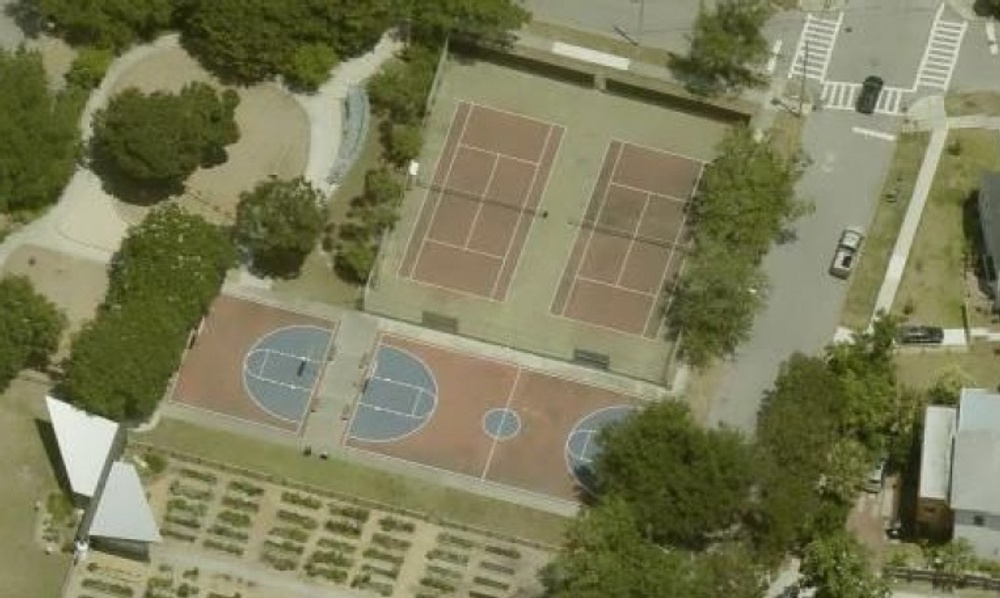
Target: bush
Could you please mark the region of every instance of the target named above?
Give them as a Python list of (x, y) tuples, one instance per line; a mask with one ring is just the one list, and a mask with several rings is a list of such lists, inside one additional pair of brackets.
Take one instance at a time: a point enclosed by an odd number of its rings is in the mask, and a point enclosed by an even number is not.
[(298, 562), (296, 558), (285, 557), (276, 555), (270, 552), (265, 552), (261, 557), (262, 561), (279, 571), (287, 571), (296, 569), (298, 565)]
[(196, 530), (200, 529), (202, 525), (197, 519), (192, 519), (188, 517), (184, 517), (171, 514), (165, 515), (164, 521), (168, 523)]
[(339, 515), (357, 521), (362, 524), (367, 522), (370, 516), (370, 510), (362, 507), (357, 507), (346, 505), (340, 505), (333, 503), (329, 505), (329, 511), (331, 515)]
[(318, 526), (316, 519), (292, 511), (284, 510), (279, 510), (277, 513), (277, 520), (288, 523), (310, 530), (316, 529)]
[(438, 548), (434, 548), (426, 554), (429, 560), (439, 560), (463, 566), (467, 565), (470, 559), (470, 557), (466, 554), (462, 554)]
[(391, 516), (387, 516), (380, 519), (378, 522), (380, 529), (384, 532), (403, 531), (401, 532), (412, 533), (415, 529), (415, 524), (411, 521), (395, 518)]
[(264, 493), (264, 489), (260, 487), (241, 480), (233, 480), (228, 484), (228, 488), (233, 491), (252, 497), (258, 497)]
[(477, 576), (473, 580), (474, 583), (490, 588), (506, 591), (510, 588), (510, 584), (489, 578)]
[(362, 556), (369, 559), (378, 560), (388, 562), (399, 566), (404, 560), (402, 556), (386, 552), (373, 547), (370, 547), (363, 552)]
[(204, 515), (207, 511), (208, 508), (206, 504), (199, 502), (189, 502), (184, 499), (179, 497), (168, 499), (167, 506), (168, 512), (173, 511), (180, 511), (192, 514), (197, 517)]
[(309, 537), (309, 533), (301, 528), (285, 527), (273, 527), (267, 534), (277, 537), (303, 543), (307, 542)]
[(204, 540), (202, 545), (207, 548), (217, 550), (238, 556), (242, 556), (244, 552), (244, 548), (242, 546), (235, 544), (220, 541), (210, 538)]
[(323, 537), (322, 537), (317, 540), (317, 547), (335, 550), (341, 552), (352, 554), (357, 551), (357, 546), (350, 543)]
[(445, 580), (438, 578), (429, 576), (425, 576), (420, 581), (421, 585), (447, 593), (455, 592), (455, 586), (451, 583)]
[(330, 580), (335, 583), (342, 584), (347, 580), (348, 573), (342, 569), (332, 568), (320, 567), (313, 563), (307, 563), (304, 569), (309, 577), (322, 577)]
[(237, 497), (229, 496), (224, 496), (222, 500), (222, 504), (233, 509), (250, 513), (255, 513), (259, 510), (259, 506), (255, 501), (242, 499)]
[(497, 573), (507, 575), (512, 575), (516, 572), (514, 568), (499, 564), (488, 561), (483, 561), (479, 564), (483, 569)]
[(309, 558), (309, 563), (332, 565), (336, 567), (349, 568), (353, 565), (353, 560), (338, 551), (316, 551)]
[(318, 509), (322, 504), (320, 500), (312, 496), (301, 494), (294, 492), (286, 491), (282, 493), (282, 501), (294, 505), (304, 507), (311, 509)]
[(84, 589), (96, 590), (108, 594), (125, 598), (130, 597), (134, 595), (134, 591), (127, 586), (107, 581), (89, 578), (85, 578), (81, 584)]
[(161, 534), (165, 537), (174, 539), (186, 542), (193, 542), (197, 539), (195, 535), (180, 532), (169, 528), (161, 529)]
[(372, 544), (384, 548), (391, 550), (396, 550), (405, 551), (411, 546), (411, 542), (406, 540), (395, 538), (385, 534), (377, 533), (372, 536)]
[(252, 524), (252, 520), (250, 516), (245, 513), (227, 510), (223, 510), (218, 514), (217, 519), (222, 522), (237, 528), (249, 528)]
[(336, 520), (328, 520), (324, 526), (325, 530), (332, 533), (354, 538), (360, 537), (361, 533), (361, 526), (354, 522), (348, 522)]
[(215, 525), (207, 530), (211, 534), (225, 538), (242, 541), (248, 541), (249, 535), (245, 532), (240, 531), (221, 525)]
[(188, 468), (182, 468), (179, 470), (180, 476), (198, 480), (210, 484), (215, 484), (217, 481), (217, 476), (211, 473)]
[(272, 550), (285, 553), (291, 553), (297, 555), (302, 555), (304, 548), (301, 544), (285, 540), (278, 542), (268, 539), (264, 541), (265, 550)]
[(144, 456), (144, 460), (150, 472), (154, 475), (160, 474), (166, 469), (168, 462), (164, 456), (154, 452), (150, 452)]
[(469, 539), (444, 532), (439, 534), (437, 539), (440, 544), (453, 546), (465, 549), (471, 549), (475, 547), (476, 543)]
[(67, 84), (88, 90), (98, 87), (103, 79), (107, 70), (114, 58), (114, 53), (110, 49), (90, 47), (84, 47), (78, 53), (65, 77)]
[(484, 550), (489, 553), (506, 557), (515, 560), (520, 559), (521, 553), (516, 548), (503, 546), (491, 545), (487, 545)]

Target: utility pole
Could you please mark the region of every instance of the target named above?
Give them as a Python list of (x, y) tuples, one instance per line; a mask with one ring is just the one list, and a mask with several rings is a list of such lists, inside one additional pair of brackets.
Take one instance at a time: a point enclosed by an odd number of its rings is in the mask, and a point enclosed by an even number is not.
[(644, 25), (644, 18), (645, 0), (639, 0), (639, 4), (637, 20), (637, 29), (636, 36), (640, 43), (641, 43)]
[(806, 38), (804, 45), (803, 67), (802, 70), (798, 112), (800, 119), (804, 114), (804, 106), (806, 90), (806, 85), (810, 54), (810, 49), (809, 40)]

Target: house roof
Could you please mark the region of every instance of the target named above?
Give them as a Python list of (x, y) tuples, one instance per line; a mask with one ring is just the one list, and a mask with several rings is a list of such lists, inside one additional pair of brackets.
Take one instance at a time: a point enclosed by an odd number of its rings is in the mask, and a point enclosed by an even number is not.
[(88, 413), (64, 402), (47, 396), (46, 402), (62, 460), (72, 491), (83, 496), (92, 497), (97, 489), (101, 475), (107, 462), (119, 425), (111, 420)]
[(957, 415), (955, 407), (937, 406), (927, 406), (925, 414), (921, 457), (919, 487), (918, 497), (943, 500), (948, 500), (951, 478), (951, 463), (952, 441), (954, 437)]
[(982, 176), (980, 186), (979, 207), (980, 225), (982, 229), (984, 242), (987, 250), (997, 267), (1000, 267), (1000, 216), (1000, 173), (990, 172)]
[(162, 539), (137, 472), (132, 464), (121, 462), (114, 462), (110, 471), (89, 531), (90, 536), (104, 537), (143, 542), (158, 542)]
[(984, 513), (1000, 514), (1000, 394), (981, 389), (963, 389), (961, 394), (952, 469), (952, 480), (950, 502), (952, 509), (974, 511)]

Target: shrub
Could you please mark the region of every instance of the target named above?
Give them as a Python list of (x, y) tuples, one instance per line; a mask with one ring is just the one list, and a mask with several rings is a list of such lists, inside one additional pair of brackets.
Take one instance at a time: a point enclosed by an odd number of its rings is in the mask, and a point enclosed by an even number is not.
[(85, 578), (81, 584), (84, 589), (89, 589), (94, 590), (115, 596), (123, 597), (130, 597), (134, 595), (134, 591), (129, 587), (124, 585), (97, 579)]
[(231, 526), (238, 528), (246, 528), (251, 526), (252, 521), (250, 516), (245, 513), (227, 510), (223, 510), (218, 514), (217, 519)]
[(427, 553), (427, 558), (431, 560), (440, 560), (451, 563), (464, 566), (469, 562), (469, 556), (465, 554), (461, 554), (447, 550), (436, 548)]
[(144, 456), (144, 460), (150, 472), (155, 475), (162, 473), (166, 469), (168, 462), (164, 456), (154, 452), (150, 452)]
[(380, 575), (394, 580), (398, 578), (399, 572), (399, 567), (386, 568), (368, 563), (363, 563), (360, 570), (365, 573)]
[(327, 531), (336, 534), (357, 538), (361, 536), (361, 527), (357, 524), (353, 522), (348, 522), (337, 520), (328, 520), (324, 526)]
[(198, 489), (186, 486), (176, 479), (170, 486), (170, 493), (176, 496), (179, 496), (198, 501), (204, 501), (211, 500), (212, 496), (212, 492), (210, 490)]
[(322, 577), (330, 580), (336, 583), (342, 583), (346, 581), (348, 575), (347, 572), (341, 569), (320, 567), (312, 563), (307, 563), (304, 569), (308, 576), (313, 577)]
[(514, 568), (499, 564), (488, 561), (482, 561), (480, 565), (483, 569), (497, 573), (507, 575), (512, 575), (516, 572)]
[(322, 504), (320, 500), (312, 496), (288, 491), (282, 492), (282, 501), (294, 505), (304, 507), (311, 509), (318, 509)]
[(516, 549), (512, 547), (492, 545), (487, 545), (484, 550), (489, 553), (506, 557), (515, 560), (520, 559), (521, 553)]
[(233, 491), (252, 497), (257, 497), (263, 494), (264, 489), (257, 486), (241, 480), (233, 480), (228, 484), (228, 488)]
[(337, 551), (316, 551), (309, 558), (310, 563), (331, 565), (344, 568), (350, 568), (353, 564), (353, 560), (342, 553)]
[(381, 533), (375, 533), (372, 538), (372, 543), (377, 546), (392, 550), (400, 550), (405, 551), (411, 546), (411, 542), (406, 540), (400, 539)]
[(509, 584), (493, 579), (480, 576), (476, 576), (473, 580), (474, 583), (495, 589), (506, 591), (510, 586)]
[(382, 551), (374, 547), (370, 547), (363, 552), (362, 556), (369, 559), (378, 560), (400, 565), (404, 560), (402, 556)]
[(233, 509), (250, 513), (255, 513), (259, 510), (259, 506), (255, 501), (242, 499), (237, 497), (229, 496), (225, 496), (222, 500), (222, 504)]
[(196, 530), (201, 528), (201, 523), (197, 520), (171, 514), (168, 514), (164, 519), (165, 522)]
[(370, 510), (362, 507), (357, 507), (333, 503), (329, 505), (329, 510), (331, 515), (339, 515), (359, 522), (360, 523), (366, 523), (370, 516)]
[(265, 550), (273, 550), (281, 552), (290, 553), (297, 555), (301, 555), (304, 551), (304, 547), (300, 544), (286, 540), (281, 541), (280, 543), (273, 540), (268, 539), (264, 541), (264, 546)]
[(180, 476), (197, 480), (210, 484), (215, 484), (217, 481), (217, 476), (211, 473), (188, 468), (181, 468), (179, 471)]
[(277, 537), (304, 543), (308, 540), (309, 536), (308, 532), (299, 528), (287, 527), (278, 526), (271, 529), (267, 534)]
[(329, 538), (322, 537), (317, 540), (317, 547), (331, 549), (347, 553), (353, 553), (357, 551), (357, 546), (353, 544)]
[(270, 552), (266, 552), (260, 557), (263, 562), (280, 571), (284, 571), (293, 570), (297, 567), (298, 561), (294, 558), (279, 556)]
[(292, 511), (280, 510), (277, 513), (278, 520), (311, 530), (318, 527), (317, 521), (313, 518)]
[(385, 532), (400, 531), (411, 533), (415, 530), (415, 524), (411, 521), (395, 518), (391, 516), (387, 516), (380, 519), (378, 523), (381, 530)]
[(171, 528), (165, 528), (161, 530), (161, 534), (165, 537), (171, 538), (187, 542), (194, 542), (197, 536), (189, 534), (170, 529)]
[(224, 526), (220, 525), (215, 525), (208, 529), (209, 533), (222, 537), (231, 539), (244, 541), (248, 540), (249, 536), (247, 533)]
[(238, 556), (242, 556), (244, 552), (244, 548), (242, 546), (232, 543), (224, 542), (209, 538), (204, 540), (202, 545), (207, 548), (217, 550)]
[(438, 578), (429, 576), (425, 576), (420, 581), (421, 585), (445, 592), (450, 593), (455, 590), (455, 586), (448, 581)]
[(466, 538), (444, 532), (438, 535), (438, 542), (441, 544), (453, 546), (466, 549), (470, 549), (476, 546), (475, 542)]
[(435, 565), (428, 565), (425, 570), (435, 576), (443, 577), (447, 579), (460, 580), (463, 576), (462, 572)]

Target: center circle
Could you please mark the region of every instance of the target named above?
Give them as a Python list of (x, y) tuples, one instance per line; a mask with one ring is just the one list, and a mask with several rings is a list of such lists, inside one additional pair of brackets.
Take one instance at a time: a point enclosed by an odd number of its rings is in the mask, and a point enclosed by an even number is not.
[(483, 427), (486, 435), (496, 440), (501, 441), (506, 440), (514, 436), (520, 431), (521, 425), (520, 419), (516, 412), (510, 409), (504, 408), (495, 408), (487, 411), (483, 418)]

